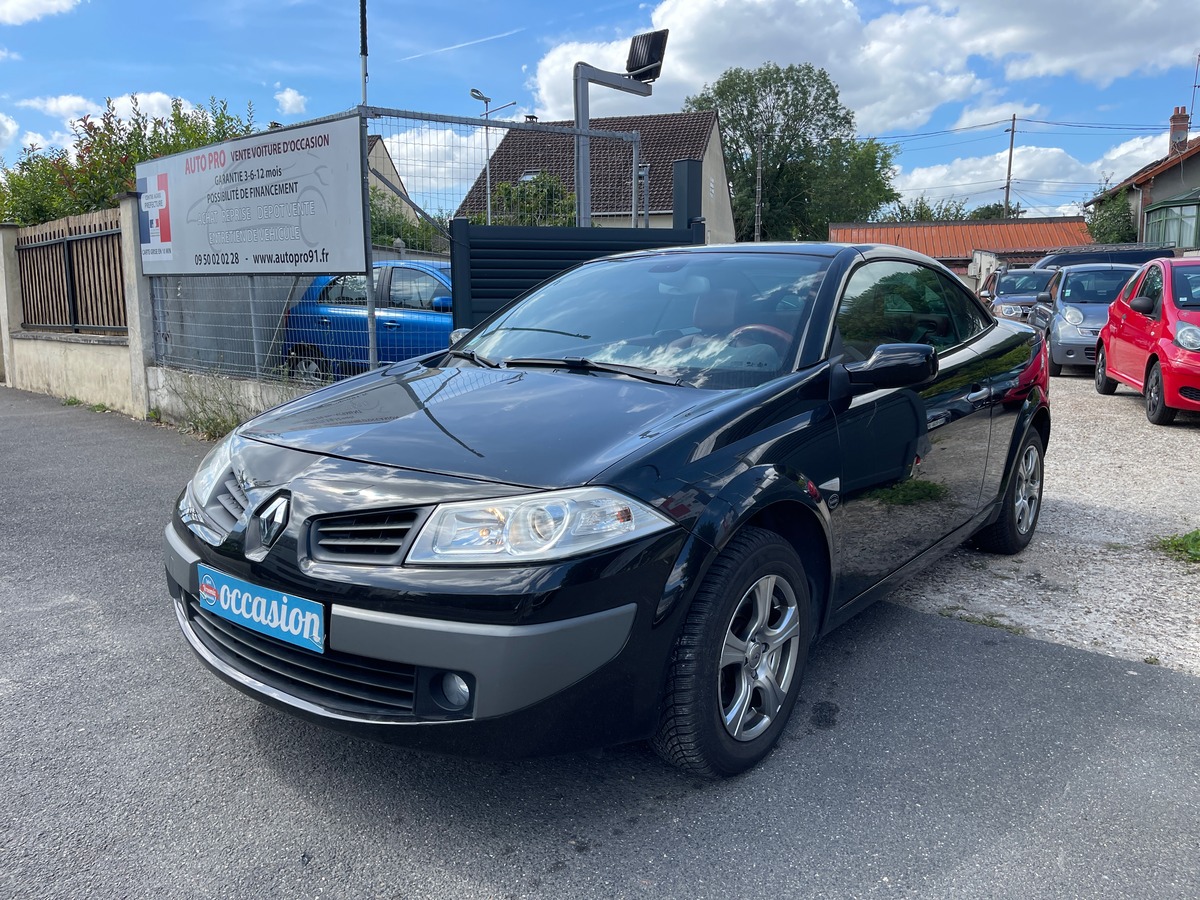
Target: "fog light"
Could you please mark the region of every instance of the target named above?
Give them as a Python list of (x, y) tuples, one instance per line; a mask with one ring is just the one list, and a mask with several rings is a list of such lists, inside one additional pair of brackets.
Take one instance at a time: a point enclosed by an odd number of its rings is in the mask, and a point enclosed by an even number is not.
[(441, 677), (440, 685), (445, 703), (451, 710), (460, 710), (466, 707), (470, 700), (470, 688), (464, 679), (457, 674), (448, 672)]

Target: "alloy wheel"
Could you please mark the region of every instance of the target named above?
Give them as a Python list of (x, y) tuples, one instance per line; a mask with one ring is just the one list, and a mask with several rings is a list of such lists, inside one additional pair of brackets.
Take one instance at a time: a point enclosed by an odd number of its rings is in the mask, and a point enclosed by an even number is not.
[(1022, 534), (1028, 533), (1036, 522), (1041, 493), (1042, 471), (1041, 455), (1037, 446), (1027, 446), (1015, 473), (1016, 484), (1013, 498), (1016, 528)]
[(718, 674), (719, 682), (720, 714), (727, 733), (738, 741), (751, 741), (768, 729), (782, 708), (796, 673), (801, 641), (800, 611), (795, 593), (787, 580), (775, 575), (766, 575), (754, 582), (741, 598), (729, 623), (722, 648)]

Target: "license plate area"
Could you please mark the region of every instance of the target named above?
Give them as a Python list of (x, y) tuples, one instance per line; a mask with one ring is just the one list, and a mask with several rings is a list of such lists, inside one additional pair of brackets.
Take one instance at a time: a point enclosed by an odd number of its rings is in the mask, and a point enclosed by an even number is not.
[(203, 609), (234, 623), (263, 634), (316, 653), (324, 654), (326, 642), (325, 612), (323, 604), (250, 583), (202, 564), (198, 564), (199, 602)]

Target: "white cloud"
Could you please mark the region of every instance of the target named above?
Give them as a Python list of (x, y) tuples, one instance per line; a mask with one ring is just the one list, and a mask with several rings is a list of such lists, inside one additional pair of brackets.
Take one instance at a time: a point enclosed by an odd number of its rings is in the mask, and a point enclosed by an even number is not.
[(306, 111), (307, 98), (294, 89), (289, 87), (275, 93), (274, 98), (278, 104), (278, 111), (283, 114), (291, 115), (302, 114)]
[(23, 57), (16, 53), (8, 50), (6, 48), (0, 47), (0, 63), (7, 60), (18, 61)]
[[(171, 113), (172, 97), (164, 92), (140, 92), (119, 97), (113, 99), (114, 109), (119, 117), (126, 119), (132, 117), (132, 100), (136, 97), (140, 111), (152, 119), (157, 118), (167, 118)], [(185, 101), (182, 108), (185, 112), (193, 110), (193, 106)]]
[(13, 25), (18, 25), (47, 16), (67, 12), (76, 7), (81, 0), (0, 0), (0, 24)]
[(54, 132), (48, 137), (38, 132), (26, 131), (20, 139), (19, 146), (22, 150), (27, 147), (35, 146), (41, 149), (52, 147), (70, 147), (73, 139), (72, 134), (61, 132)]
[[(1007, 101), (997, 86), (972, 69), (974, 57), (1002, 66), (1012, 92), (1022, 80), (1054, 75), (1070, 75), (1102, 86), (1133, 73), (1152, 73), (1193, 63), (1195, 56), (1194, 34), (1180, 27), (1179, 6), (1162, 2), (1129, 5), (1128, 0), (1092, 0), (1084, 17), (1077, 3), (1066, 0), (894, 0), (888, 12), (865, 21), (852, 0), (663, 0), (650, 10), (651, 27), (671, 29), (663, 71), (650, 100), (599, 87), (590, 90), (591, 116), (645, 113), (678, 109), (686, 96), (695, 94), (731, 67), (755, 68), (769, 60), (784, 66), (806, 62), (825, 69), (839, 86), (842, 102), (854, 111), (860, 135), (912, 129), (924, 124), (941, 104), (956, 102), (1013, 111), (1038, 108), (1025, 100)], [(610, 71), (623, 71), (630, 34), (609, 42), (566, 43), (553, 47), (540, 59), (530, 82), (539, 115), (545, 119), (569, 119), (573, 117), (572, 72), (578, 60)]]
[(1037, 104), (1026, 104), (1011, 102), (1001, 102), (992, 105), (965, 107), (952, 128), (967, 128), (993, 124), (999, 122), (1011, 121), (1011, 116), (1016, 115), (1019, 119), (1045, 115), (1043, 108)]
[(0, 151), (4, 150), (9, 146), (16, 135), (18, 130), (18, 123), (12, 118), (0, 112)]
[(66, 123), (85, 115), (100, 115), (104, 107), (79, 95), (61, 95), (54, 97), (42, 97), (19, 100), (16, 105), (23, 107), (33, 109), (46, 115), (55, 117)]

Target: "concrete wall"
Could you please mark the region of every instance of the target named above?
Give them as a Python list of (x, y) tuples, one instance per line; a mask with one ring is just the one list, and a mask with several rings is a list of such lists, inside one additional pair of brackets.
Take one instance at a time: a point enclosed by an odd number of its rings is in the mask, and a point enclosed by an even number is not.
[(209, 424), (226, 419), (243, 419), (303, 392), (308, 388), (155, 367), (153, 306), (149, 279), (141, 274), (136, 195), (121, 198), (122, 260), (128, 329), (127, 336), (103, 336), (27, 331), (21, 329), (23, 314), (16, 250), (17, 226), (0, 225), (0, 375), (10, 387), (106, 407), (139, 419), (154, 415), (175, 424)]

